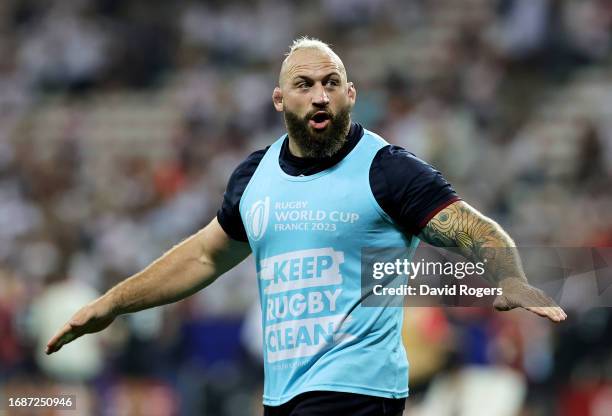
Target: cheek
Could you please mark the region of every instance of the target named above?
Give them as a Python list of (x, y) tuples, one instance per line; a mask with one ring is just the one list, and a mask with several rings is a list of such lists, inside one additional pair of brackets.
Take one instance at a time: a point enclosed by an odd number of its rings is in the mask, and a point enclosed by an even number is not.
[(350, 100), (348, 96), (344, 94), (340, 94), (334, 99), (333, 99), (331, 103), (332, 109), (335, 113), (351, 105), (351, 104)]
[(308, 110), (308, 104), (307, 100), (301, 99), (294, 97), (286, 97), (283, 103), (285, 111), (291, 112), (300, 116), (304, 116)]

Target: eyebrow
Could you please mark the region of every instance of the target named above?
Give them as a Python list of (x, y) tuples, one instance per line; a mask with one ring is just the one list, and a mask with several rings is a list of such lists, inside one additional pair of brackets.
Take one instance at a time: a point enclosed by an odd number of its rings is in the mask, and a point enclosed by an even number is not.
[[(292, 82), (294, 83), (298, 81), (303, 80), (308, 82), (312, 82), (314, 80), (313, 79), (307, 76), (303, 75), (298, 75), (293, 78)], [(322, 77), (323, 81), (328, 79), (332, 77), (333, 76), (337, 76), (341, 79), (341, 75), (338, 72), (334, 71)]]

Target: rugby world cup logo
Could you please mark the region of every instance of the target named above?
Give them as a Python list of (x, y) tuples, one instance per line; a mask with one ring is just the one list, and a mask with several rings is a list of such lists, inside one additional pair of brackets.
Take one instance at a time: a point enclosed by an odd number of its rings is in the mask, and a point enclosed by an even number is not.
[(262, 238), (268, 225), (270, 208), (270, 197), (265, 197), (265, 199), (256, 201), (248, 211), (246, 220), (247, 220), (246, 228), (248, 233), (252, 240), (256, 241)]

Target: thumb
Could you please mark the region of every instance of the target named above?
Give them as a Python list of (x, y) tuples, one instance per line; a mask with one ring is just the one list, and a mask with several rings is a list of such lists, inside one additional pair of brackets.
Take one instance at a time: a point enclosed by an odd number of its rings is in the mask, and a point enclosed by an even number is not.
[(71, 327), (73, 329), (83, 326), (86, 322), (88, 320), (81, 316), (78, 316), (71, 318), (69, 322), (68, 323)]
[(84, 308), (79, 311), (74, 315), (71, 318), (68, 323), (72, 329), (77, 329), (87, 324), (87, 322), (91, 320), (92, 316), (91, 312), (88, 309)]
[(495, 298), (495, 299), (493, 303), (493, 306), (496, 310), (501, 311), (507, 311), (512, 309), (516, 306), (513, 306), (509, 299), (504, 295), (500, 295)]

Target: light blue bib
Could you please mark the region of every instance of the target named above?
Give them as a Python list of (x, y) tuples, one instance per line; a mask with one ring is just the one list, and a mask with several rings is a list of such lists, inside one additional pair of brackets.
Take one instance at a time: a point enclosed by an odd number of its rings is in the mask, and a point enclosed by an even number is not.
[(369, 183), (369, 169), (376, 152), (387, 144), (381, 137), (365, 129), (364, 135), (353, 150), (334, 167), (310, 176), (294, 177), (286, 174), (279, 165), (279, 155), (285, 136), (281, 137), (268, 149), (245, 190), (240, 203), (240, 212), (256, 262), (262, 313), (265, 379), (264, 405), (279, 405), (304, 392), (316, 390), (348, 392), (392, 398), (406, 397), (408, 393), (408, 363), (401, 339), (403, 309), (396, 307), (362, 307), (361, 302), (361, 247), (413, 247), (413, 252), (419, 242), (418, 238), (404, 235), (376, 202)]

